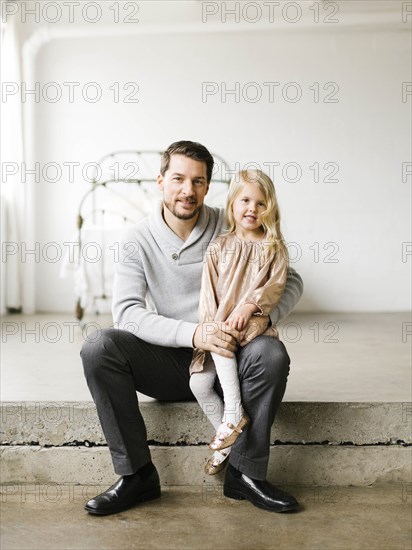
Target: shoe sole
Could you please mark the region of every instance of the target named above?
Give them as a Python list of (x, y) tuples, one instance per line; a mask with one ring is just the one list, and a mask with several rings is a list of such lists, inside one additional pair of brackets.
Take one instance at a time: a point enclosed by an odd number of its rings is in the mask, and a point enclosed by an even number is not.
[(115, 510), (97, 510), (87, 507), (87, 505), (84, 506), (84, 509), (91, 514), (95, 515), (99, 515), (103, 516), (115, 514), (120, 512), (125, 511), (134, 507), (141, 503), (159, 498), (161, 495), (161, 491), (160, 487), (157, 488), (142, 494), (137, 501), (130, 505), (119, 508)]
[(277, 508), (269, 507), (259, 502), (257, 502), (250, 498), (244, 495), (242, 492), (231, 489), (224, 488), (224, 495), (229, 498), (237, 500), (247, 500), (257, 507), (268, 511), (277, 512), (287, 512), (297, 510), (299, 506), (298, 504), (289, 505), (281, 506)]

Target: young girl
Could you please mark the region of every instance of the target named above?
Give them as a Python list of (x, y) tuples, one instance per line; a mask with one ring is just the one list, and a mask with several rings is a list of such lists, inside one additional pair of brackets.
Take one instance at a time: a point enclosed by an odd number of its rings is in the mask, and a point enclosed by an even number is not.
[[(270, 178), (259, 170), (245, 170), (235, 175), (231, 181), (226, 205), (227, 233), (218, 237), (207, 249), (203, 272), (199, 311), (200, 322), (224, 322), (231, 328), (241, 332), (243, 346), (258, 335), (267, 335), (277, 338), (279, 333), (270, 324), (269, 314), (281, 297), (286, 283), (288, 263), (288, 254), (280, 229), (280, 216), (274, 186)], [(205, 466), (205, 472), (213, 476), (223, 469), (231, 447), (250, 420), (242, 406), (236, 359), (224, 357), (216, 353), (195, 349), (190, 369), (190, 387), (203, 410), (216, 430), (216, 434), (208, 446), (215, 451)], [(214, 389), (216, 372), (223, 392), (224, 404)]]

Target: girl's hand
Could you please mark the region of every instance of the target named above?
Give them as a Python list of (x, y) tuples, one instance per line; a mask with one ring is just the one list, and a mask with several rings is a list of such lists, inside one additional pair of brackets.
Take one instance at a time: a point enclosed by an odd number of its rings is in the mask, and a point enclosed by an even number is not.
[(226, 324), (231, 328), (235, 330), (240, 331), (244, 330), (253, 314), (260, 310), (255, 304), (248, 303), (242, 305), (235, 308), (226, 320)]

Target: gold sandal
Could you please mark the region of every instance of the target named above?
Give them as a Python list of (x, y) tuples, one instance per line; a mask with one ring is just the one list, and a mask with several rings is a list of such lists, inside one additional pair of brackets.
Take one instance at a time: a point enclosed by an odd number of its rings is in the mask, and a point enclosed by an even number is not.
[(226, 448), (232, 446), (242, 432), (244, 427), (245, 427), (250, 423), (250, 419), (245, 413), (235, 427), (232, 423), (226, 423), (226, 426), (233, 431), (229, 434), (222, 437), (222, 433), (219, 434), (219, 429), (213, 438), (209, 446), (212, 450), (221, 450)]
[(205, 465), (204, 470), (207, 475), (215, 475), (222, 471), (225, 467), (227, 465), (230, 454), (229, 452), (223, 459), (222, 461), (216, 464), (213, 458), (213, 454), (209, 459)]

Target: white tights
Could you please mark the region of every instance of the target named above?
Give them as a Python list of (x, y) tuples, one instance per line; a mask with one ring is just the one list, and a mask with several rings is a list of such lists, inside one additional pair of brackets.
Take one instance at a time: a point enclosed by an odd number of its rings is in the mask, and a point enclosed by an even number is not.
[[(191, 374), (190, 383), (190, 387), (202, 409), (216, 430), (218, 429), (222, 422), (230, 422), (236, 425), (240, 420), (243, 414), (236, 359), (223, 357), (221, 355), (211, 352), (213, 360), (205, 363), (203, 371)], [(217, 373), (223, 392), (224, 402), (213, 388), (216, 376)]]

